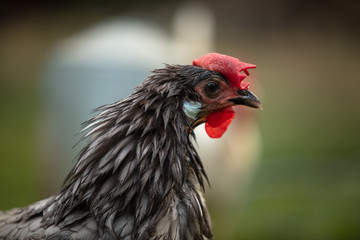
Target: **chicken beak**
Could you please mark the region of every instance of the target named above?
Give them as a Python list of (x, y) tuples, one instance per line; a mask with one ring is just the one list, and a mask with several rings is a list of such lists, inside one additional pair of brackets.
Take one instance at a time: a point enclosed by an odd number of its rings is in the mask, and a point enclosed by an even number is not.
[(228, 100), (233, 103), (235, 105), (244, 105), (249, 107), (261, 109), (262, 111), (262, 106), (260, 101), (255, 94), (254, 94), (250, 91), (245, 89), (243, 90), (238, 90), (237, 93), (238, 97), (232, 98)]

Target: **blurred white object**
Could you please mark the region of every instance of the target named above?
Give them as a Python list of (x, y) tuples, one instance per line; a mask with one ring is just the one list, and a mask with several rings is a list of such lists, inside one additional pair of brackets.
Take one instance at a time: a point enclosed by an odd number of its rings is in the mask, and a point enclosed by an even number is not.
[(177, 60), (179, 61), (178, 64), (192, 64), (192, 60), (197, 58), (207, 53), (214, 51), (215, 31), (215, 17), (211, 10), (206, 5), (194, 2), (190, 2), (180, 6), (175, 15), (173, 23), (173, 53)]

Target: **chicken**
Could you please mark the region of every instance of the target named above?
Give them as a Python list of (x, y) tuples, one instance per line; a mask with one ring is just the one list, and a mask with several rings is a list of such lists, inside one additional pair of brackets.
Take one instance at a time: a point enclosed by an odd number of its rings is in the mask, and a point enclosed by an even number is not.
[(0, 239), (191, 239), (212, 239), (211, 221), (202, 194), (207, 177), (201, 161), (191, 141), (195, 136), (193, 129), (200, 124), (205, 123), (205, 129), (210, 137), (217, 138), (223, 135), (234, 116), (233, 106), (238, 104), (261, 109), (260, 101), (249, 89), (249, 84), (243, 81), (251, 67), (255, 69), (255, 65), (245, 63), (235, 58), (217, 53), (211, 53), (193, 61), (193, 65), (167, 65), (163, 68), (154, 70), (145, 82), (137, 87), (133, 94), (120, 101), (98, 108), (98, 114), (88, 121), (83, 130), (88, 143), (80, 153), (76, 164), (69, 174), (60, 192), (55, 195), (21, 209), (14, 209), (0, 213)]

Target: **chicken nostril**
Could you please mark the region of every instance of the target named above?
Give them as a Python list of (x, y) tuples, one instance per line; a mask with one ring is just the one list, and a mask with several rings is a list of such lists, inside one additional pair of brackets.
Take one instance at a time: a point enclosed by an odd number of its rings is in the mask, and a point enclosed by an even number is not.
[(238, 90), (237, 93), (241, 96), (248, 96), (248, 91), (244, 90)]

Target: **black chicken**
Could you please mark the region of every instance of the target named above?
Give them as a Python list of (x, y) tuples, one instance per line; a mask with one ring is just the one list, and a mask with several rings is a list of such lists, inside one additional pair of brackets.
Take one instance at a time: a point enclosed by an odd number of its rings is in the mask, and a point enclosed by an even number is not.
[(247, 69), (256, 67), (234, 58), (212, 52), (196, 60), (190, 65), (167, 65), (162, 69), (154, 70), (153, 74), (128, 97), (115, 103), (98, 108), (99, 114), (88, 121), (84, 130), (88, 143), (79, 155), (78, 161), (68, 176), (61, 191), (56, 195), (21, 209), (14, 209), (0, 213), (0, 239), (212, 239), (211, 222), (202, 194), (206, 175), (201, 161), (191, 141), (191, 137), (195, 137), (193, 129), (205, 121), (207, 133), (212, 137), (221, 137), (234, 116), (232, 105), (244, 105), (257, 108), (261, 107), (259, 100), (248, 89), (248, 84), (242, 81), (248, 73)]

